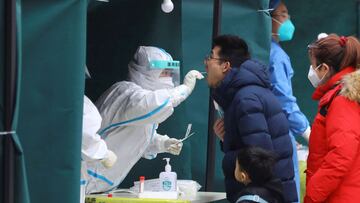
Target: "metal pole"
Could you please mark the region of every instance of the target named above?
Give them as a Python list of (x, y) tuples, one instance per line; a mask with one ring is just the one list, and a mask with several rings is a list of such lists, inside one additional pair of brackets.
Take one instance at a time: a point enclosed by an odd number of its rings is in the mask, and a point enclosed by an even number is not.
[[(5, 81), (5, 99), (4, 103), (5, 109), (5, 116), (4, 114), (5, 122), (5, 131), (12, 131), (12, 123), (14, 110), (16, 87), (16, 71), (17, 65), (16, 58), (16, 9), (15, 0), (5, 0)], [(4, 203), (14, 203), (15, 198), (14, 194), (15, 176), (15, 154), (14, 145), (11, 134), (5, 136), (4, 149), (4, 179), (4, 183), (3, 187), (4, 193)]]
[[(215, 116), (215, 111), (212, 97), (211, 96), (213, 91), (211, 88), (210, 90), (209, 106), (208, 125), (208, 138), (207, 153), (206, 172), (205, 191), (213, 191), (214, 187), (215, 165), (216, 153), (215, 148), (216, 150), (216, 136), (214, 133), (213, 128)], [(212, 36), (213, 38), (219, 35), (221, 28), (221, 11), (222, 7), (221, 0), (214, 0), (213, 13), (213, 31)]]

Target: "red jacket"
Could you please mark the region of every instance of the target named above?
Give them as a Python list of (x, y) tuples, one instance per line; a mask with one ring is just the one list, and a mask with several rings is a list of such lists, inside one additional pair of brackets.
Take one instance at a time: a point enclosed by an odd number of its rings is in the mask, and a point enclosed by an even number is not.
[(335, 75), (325, 84), (318, 87), (313, 94), (313, 99), (319, 100), (319, 108), (312, 127), (309, 144), (309, 156), (307, 162), (306, 194), (304, 203), (320, 202), (333, 203), (360, 203), (360, 70), (356, 71), (352, 66), (344, 69)]

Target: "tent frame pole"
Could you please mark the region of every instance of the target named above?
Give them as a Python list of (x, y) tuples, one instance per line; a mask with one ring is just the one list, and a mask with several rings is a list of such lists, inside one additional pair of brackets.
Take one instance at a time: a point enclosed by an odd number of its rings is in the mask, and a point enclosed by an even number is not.
[[(4, 108), (5, 112), (4, 119), (5, 120), (4, 127), (5, 127), (4, 131), (9, 132), (13, 130), (12, 125), (16, 92), (16, 75), (17, 71), (16, 38), (16, 0), (5, 0), (5, 81), (5, 89)], [(4, 203), (15, 203), (15, 197), (14, 192), (15, 186), (15, 152), (14, 143), (12, 137), (12, 133), (8, 133), (10, 134), (5, 135), (4, 142), (4, 162), (3, 166), (4, 172), (3, 184), (4, 196)]]
[[(215, 110), (212, 97), (211, 97), (213, 90), (214, 89), (210, 89), (209, 105), (208, 126), (208, 140), (207, 151), (206, 170), (205, 191), (213, 191), (214, 189), (215, 166), (216, 154), (216, 136), (213, 130), (213, 128), (215, 117)], [(212, 37), (214, 38), (220, 34), (221, 28), (221, 19), (222, 1), (220, 0), (214, 0), (213, 3), (213, 30)]]

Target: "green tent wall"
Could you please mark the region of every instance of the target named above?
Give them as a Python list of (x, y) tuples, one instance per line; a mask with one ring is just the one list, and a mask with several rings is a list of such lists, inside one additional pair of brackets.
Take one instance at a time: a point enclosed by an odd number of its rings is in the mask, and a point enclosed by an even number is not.
[(86, 37), (86, 23), (87, 1), (76, 1), (72, 0), (60, 1), (41, 1), (25, 0), (21, 2), (22, 8), (22, 56), (21, 93), (19, 103), (19, 119), (17, 131), (24, 150), (28, 187), (31, 202), (79, 202), (80, 159), (83, 95), (84, 87), (84, 73)]

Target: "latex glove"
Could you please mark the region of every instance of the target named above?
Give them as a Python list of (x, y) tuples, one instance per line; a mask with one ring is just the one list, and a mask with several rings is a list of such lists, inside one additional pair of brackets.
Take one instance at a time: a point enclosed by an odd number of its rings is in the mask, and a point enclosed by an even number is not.
[(114, 164), (116, 162), (117, 158), (116, 154), (113, 151), (109, 150), (108, 151), (106, 156), (107, 157), (101, 160), (101, 164), (106, 168), (111, 168)]
[(215, 133), (221, 141), (224, 141), (225, 130), (224, 126), (224, 122), (223, 118), (219, 118), (221, 119), (217, 119), (214, 124), (213, 129)]
[(181, 142), (177, 139), (173, 138), (170, 138), (164, 141), (164, 149), (166, 149), (165, 153), (166, 152), (167, 152), (174, 155), (179, 155), (182, 149), (183, 143)]
[(191, 70), (185, 75), (184, 79), (183, 84), (176, 87), (169, 92), (171, 96), (170, 98), (172, 98), (170, 100), (173, 105), (173, 107), (176, 107), (177, 106), (187, 98), (192, 92), (195, 86), (197, 78), (198, 80), (203, 79), (204, 77), (199, 71), (195, 70)]
[(311, 129), (309, 126), (302, 135), (302, 136), (307, 142), (308, 143), (309, 142), (309, 138), (311, 133)]
[(195, 70), (192, 70), (190, 71), (185, 75), (183, 83), (185, 85), (189, 88), (190, 92), (194, 89), (196, 82), (197, 79), (200, 80), (204, 78), (204, 77), (199, 71)]

